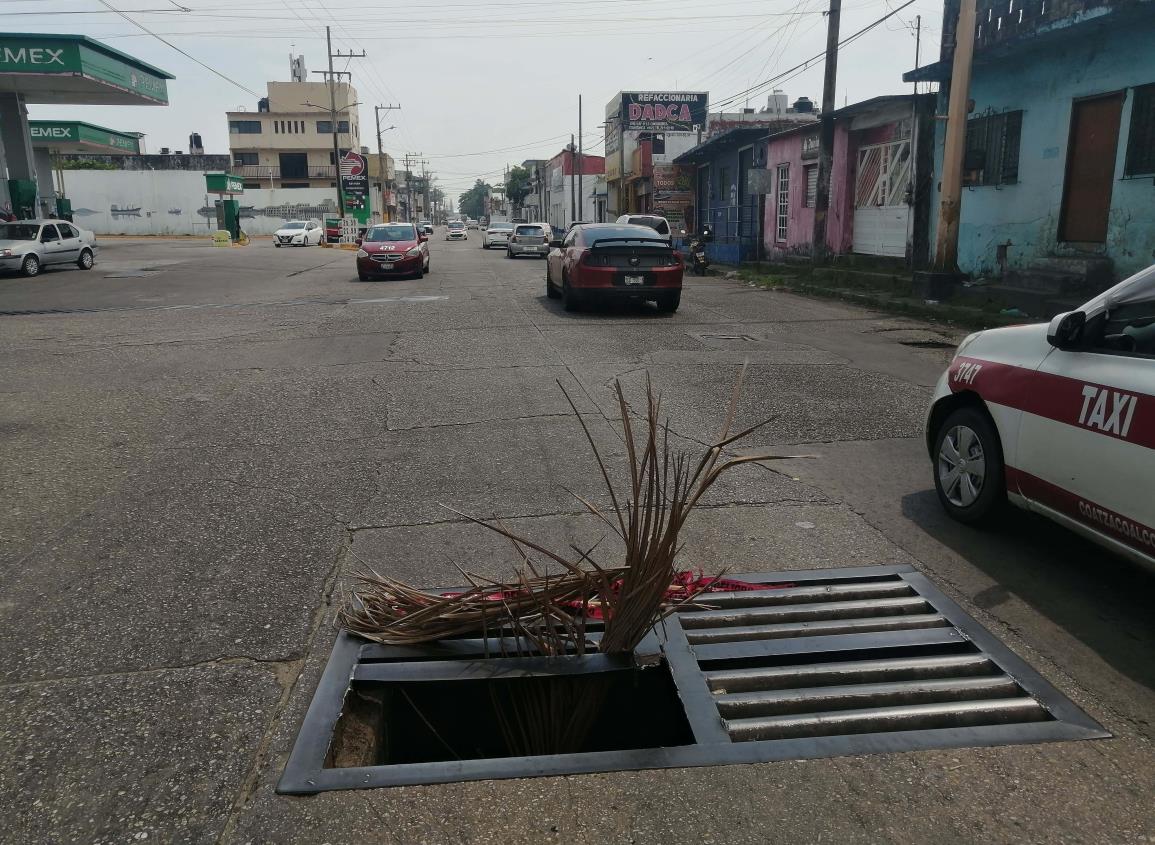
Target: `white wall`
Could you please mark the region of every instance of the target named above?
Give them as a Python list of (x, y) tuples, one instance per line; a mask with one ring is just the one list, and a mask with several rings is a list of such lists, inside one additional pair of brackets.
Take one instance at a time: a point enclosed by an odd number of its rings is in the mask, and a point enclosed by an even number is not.
[[(64, 191), (72, 203), (76, 224), (99, 234), (152, 235), (207, 235), (216, 229), (214, 202), (216, 195), (206, 194), (204, 173), (184, 171), (90, 171), (64, 170)], [(248, 190), (236, 198), (242, 206), (242, 229), (250, 235), (271, 234), (288, 218), (321, 218), (325, 213), (336, 214), (336, 190), (329, 188)], [(130, 210), (113, 214), (112, 207)]]

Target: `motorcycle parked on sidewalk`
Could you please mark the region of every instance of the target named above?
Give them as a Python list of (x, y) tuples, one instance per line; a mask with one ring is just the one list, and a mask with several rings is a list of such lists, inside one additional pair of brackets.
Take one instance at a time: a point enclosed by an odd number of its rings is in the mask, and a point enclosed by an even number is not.
[[(688, 245), (689, 259), (689, 265), (695, 275), (700, 276), (705, 276), (709, 267), (709, 260), (707, 256), (705, 247), (706, 243), (712, 240), (712, 233), (708, 227), (704, 227), (700, 232), (696, 233)], [(683, 229), (682, 234), (686, 234)]]

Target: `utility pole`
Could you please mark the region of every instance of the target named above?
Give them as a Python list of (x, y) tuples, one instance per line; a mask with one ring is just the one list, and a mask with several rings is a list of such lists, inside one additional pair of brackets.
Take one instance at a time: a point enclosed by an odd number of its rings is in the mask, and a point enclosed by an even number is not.
[[(582, 95), (579, 93), (578, 114), (578, 193), (580, 198), (578, 202), (578, 211), (579, 215), (584, 216), (584, 198), (583, 175), (584, 169), (583, 141), (582, 137), (583, 133), (582, 124)], [(575, 222), (579, 218), (575, 218)]]
[(576, 213), (576, 207), (575, 170), (575, 146), (573, 134), (571, 132), (571, 142), (569, 146), (569, 160), (571, 173), (570, 180), (571, 206), (571, 214), (570, 223), (576, 222), (577, 218)]
[(412, 169), (420, 160), (421, 152), (415, 153), (406, 153), (404, 159), (406, 178), (406, 182), (407, 204), (406, 208), (407, 216), (407, 222), (417, 222), (414, 218), (413, 199), (413, 176)]
[(422, 177), (423, 211), (431, 221), (433, 219), (430, 200), (430, 187), (429, 174), (426, 168), (428, 161), (423, 159), (419, 162), (422, 166)]
[(974, 48), (976, 20), (976, 0), (961, 0), (958, 21), (955, 31), (955, 46), (952, 66), (940, 193), (941, 199), (937, 224), (935, 254), (933, 268), (936, 272), (953, 273), (957, 271), (958, 240), (960, 219), (962, 170), (964, 157), (968, 100)]
[(382, 223), (385, 222), (386, 210), (385, 197), (387, 178), (383, 150), (382, 131), (380, 121), (380, 111), (400, 110), (401, 106), (391, 104), (386, 106), (378, 105), (374, 106), (377, 145), (378, 149), (378, 162), (380, 185)]
[(333, 66), (333, 58), (362, 58), (366, 55), (364, 51), (358, 54), (352, 53), (332, 53), (331, 30), (327, 25), (326, 30), (326, 36), (328, 60), (328, 72), (318, 72), (327, 75), (330, 99), (330, 118), (332, 133), (334, 164), (335, 168), (339, 214), (341, 218), (345, 217), (345, 207), (340, 169), (341, 162), (336, 101), (336, 76), (345, 75), (351, 78), (351, 74), (344, 72), (335, 72)]
[[(832, 167), (832, 155), (834, 140), (834, 118), (836, 87), (841, 0), (830, 0), (828, 15), (828, 27), (824, 74), (824, 81), (820, 120), (819, 156), (812, 241), (812, 261), (816, 264), (822, 264), (827, 258), (826, 234), (830, 194), (830, 179)], [(802, 184), (800, 189), (805, 190), (806, 186)]]

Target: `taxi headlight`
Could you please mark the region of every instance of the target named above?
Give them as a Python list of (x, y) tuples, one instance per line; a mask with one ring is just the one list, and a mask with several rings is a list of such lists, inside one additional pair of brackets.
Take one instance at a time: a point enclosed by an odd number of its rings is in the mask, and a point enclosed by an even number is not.
[(356, 254), (356, 257), (361, 258), (365, 258), (369, 257), (369, 253), (363, 249), (359, 249)]
[(410, 256), (414, 256), (419, 255), (421, 250), (419, 246), (414, 246), (406, 251), (406, 255)]

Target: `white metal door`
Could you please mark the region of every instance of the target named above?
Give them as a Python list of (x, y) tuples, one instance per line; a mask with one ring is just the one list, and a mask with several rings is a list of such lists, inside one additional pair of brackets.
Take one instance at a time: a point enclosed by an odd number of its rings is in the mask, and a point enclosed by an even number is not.
[(859, 148), (854, 211), (852, 247), (855, 253), (902, 257), (906, 255), (907, 236), (910, 213), (907, 197), (911, 174), (910, 140), (908, 139), (889, 143), (866, 146)]

